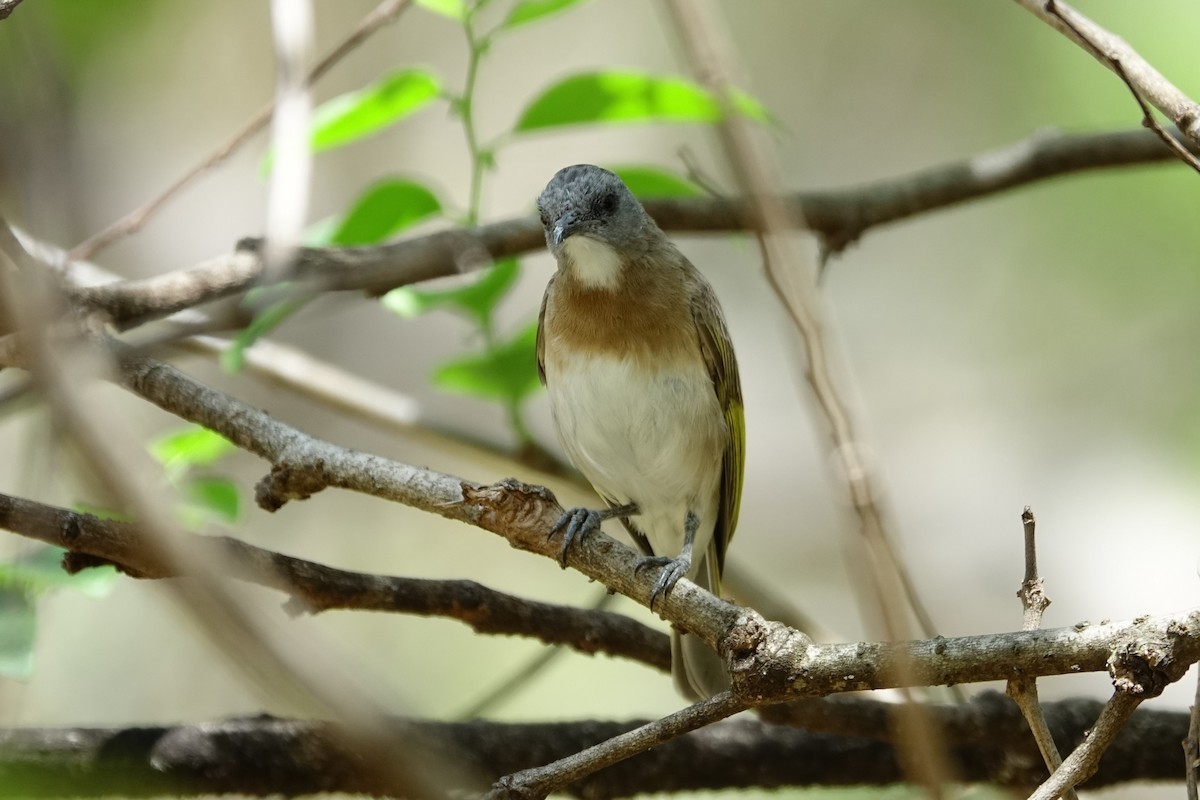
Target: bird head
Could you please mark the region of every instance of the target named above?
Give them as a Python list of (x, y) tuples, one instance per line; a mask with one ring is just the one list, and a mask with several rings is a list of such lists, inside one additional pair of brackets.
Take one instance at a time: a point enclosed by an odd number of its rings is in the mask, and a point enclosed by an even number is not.
[(544, 230), (548, 247), (560, 261), (571, 256), (572, 239), (582, 237), (606, 246), (623, 257), (642, 250), (649, 236), (661, 234), (632, 193), (617, 175), (600, 167), (582, 164), (566, 167), (556, 173), (539, 197), (537, 207)]

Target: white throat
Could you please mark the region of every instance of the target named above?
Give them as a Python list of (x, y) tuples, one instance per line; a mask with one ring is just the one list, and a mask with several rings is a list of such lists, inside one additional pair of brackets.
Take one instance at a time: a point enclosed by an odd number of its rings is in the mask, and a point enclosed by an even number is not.
[(623, 263), (617, 252), (610, 245), (582, 234), (567, 238), (563, 243), (562, 252), (564, 257), (572, 266), (573, 276), (588, 289), (616, 289)]

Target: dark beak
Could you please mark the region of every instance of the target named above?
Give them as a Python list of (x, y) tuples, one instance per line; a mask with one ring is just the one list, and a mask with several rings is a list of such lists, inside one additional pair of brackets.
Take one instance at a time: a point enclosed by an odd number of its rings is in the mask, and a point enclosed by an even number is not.
[(560, 246), (564, 240), (572, 234), (577, 226), (577, 218), (574, 211), (569, 211), (564, 214), (555, 222), (551, 232), (552, 243), (556, 247)]

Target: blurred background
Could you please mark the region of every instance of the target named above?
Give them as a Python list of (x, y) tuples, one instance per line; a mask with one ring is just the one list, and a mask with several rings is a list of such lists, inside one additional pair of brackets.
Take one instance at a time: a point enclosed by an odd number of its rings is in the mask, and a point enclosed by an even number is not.
[[(873, 231), (831, 262), (822, 282), (832, 342), (852, 369), (845, 382), (904, 557), (944, 636), (1019, 629), (1023, 506), (1038, 514), (1040, 566), (1053, 602), (1043, 624), (1058, 626), (1195, 607), (1200, 523), (1200, 314), (1199, 176), (1174, 163), (1063, 178)], [(994, 150), (1048, 127), (1078, 132), (1137, 128), (1141, 115), (1125, 87), (1090, 57), (1012, 2), (729, 0), (719, 4), (744, 86), (780, 120), (776, 154), (781, 184), (793, 190), (856, 186)], [(267, 3), (43, 0), (22, 4), (0, 28), (0, 209), (34, 236), (68, 248), (147, 200), (226, 138), (273, 95), (275, 71)], [(732, 560), (846, 641), (866, 636), (843, 552), (857, 524), (831, 471), (830, 441), (808, 395), (797, 338), (764, 280), (754, 243), (741, 236), (677, 236), (678, 243), (717, 288), (741, 362), (748, 431), (747, 482)], [(549, 84), (574, 73), (619, 67), (666, 75), (689, 72), (662, 7), (642, 0), (590, 0), (498, 39), (479, 65), (475, 121), (484, 138), (504, 142), (483, 185), (481, 221), (525, 215), (551, 174), (568, 163), (655, 164), (683, 171), (681, 147), (717, 185), (733, 190), (713, 128), (688, 124), (594, 125), (507, 136), (524, 107)], [(258, 692), (165, 601), (162, 586), (122, 579), (101, 599), (60, 591), (40, 600), (35, 672), (27, 682), (0, 679), (0, 725), (164, 723), (288, 709)], [(265, 547), (340, 567), (416, 577), (470, 578), (523, 596), (583, 605), (599, 592), (579, 574), (512, 550), (496, 536), (378, 500), (330, 490), (267, 515), (249, 501), (233, 533)], [(289, 619), (276, 592), (247, 589), (246, 598), (300, 640), (337, 648), (356, 679), (380, 689), (399, 713), (444, 718), (460, 713), (542, 650), (527, 640), (476, 636), (458, 622), (350, 612)], [(430, 371), (477, 345), (471, 325), (449, 312), (404, 319), (359, 294), (324, 297), (287, 321), (271, 336), (414, 398), (423, 425), (502, 449), (517, 443), (502, 407), (433, 388)], [(97, 264), (130, 278), (193, 266), (264, 230), (263, 134), (164, 209), (144, 230), (96, 256)], [(311, 220), (341, 213), (373, 180), (394, 175), (422, 181), (460, 214), (468, 202), (471, 166), (460, 123), (438, 102), (374, 136), (315, 157)], [(529, 687), (490, 713), (504, 719), (640, 717), (680, 707), (667, 676), (612, 659), (566, 654)], [(184, 370), (320, 438), (483, 482), (522, 472), (519, 465), (477, 460), (375, 427), (199, 358), (180, 362)], [(456, 92), (466, 77), (468, 50), (459, 24), (416, 6), (341, 62), (314, 87), (317, 102), (357, 89), (399, 67), (424, 65)], [(1076, 7), (1125, 39), (1191, 97), (1200, 97), (1200, 8), (1187, 0), (1078, 0)], [(96, 499), (61, 467), (44, 411), (29, 403), (0, 415), (0, 491), (68, 506)], [(510, 333), (533, 320), (553, 261), (541, 252), (524, 258), (520, 282), (498, 311), (497, 328)], [(324, 53), (376, 4), (374, 0), (317, 0), (317, 53)], [(114, 390), (135, 435), (151, 439), (180, 421)], [(1043, 698), (1109, 693), (1104, 674), (1042, 681)], [(558, 453), (547, 403), (540, 393), (525, 408), (533, 438)], [(250, 496), (266, 465), (241, 453), (221, 463)], [(1186, 709), (1194, 687), (1185, 679), (1154, 705)], [(31, 546), (15, 536), (0, 536), (0, 558)], [(649, 612), (621, 600), (616, 608), (656, 625)], [(508, 0), (493, 0), (483, 20), (502, 20)], [(557, 486), (564, 503), (591, 502), (587, 495)], [(613, 691), (578, 691), (582, 681), (607, 681)]]

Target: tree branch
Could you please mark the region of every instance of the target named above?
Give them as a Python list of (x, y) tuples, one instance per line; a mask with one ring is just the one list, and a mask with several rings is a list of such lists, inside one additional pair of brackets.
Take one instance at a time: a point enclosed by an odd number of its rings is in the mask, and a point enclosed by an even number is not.
[(1137, 95), (1144, 98), (1169, 118), (1191, 143), (1193, 147), (1200, 144), (1200, 107), (1173, 84), (1122, 39), (1094, 22), (1067, 4), (1053, 0), (1016, 0), (1019, 4), (1078, 45), (1124, 80)]
[[(538, 602), (499, 592), (469, 580), (427, 580), (376, 575), (342, 570), (263, 549), (231, 537), (197, 536), (193, 546), (220, 556), (232, 571), (230, 577), (281, 591), (292, 596), (287, 606), (292, 613), (316, 613), (333, 608), (397, 612), (452, 618), (468, 624), (479, 633), (530, 636), (552, 645), (566, 645), (586, 654), (601, 653), (628, 658), (668, 672), (670, 667), (670, 650), (666, 635), (620, 614)], [(160, 579), (189, 575), (185, 564), (182, 569), (156, 557), (141, 531), (133, 524), (109, 520), (0, 494), (0, 527), (69, 550), (63, 566), (70, 572), (109, 563), (135, 578)]]
[[(175, 727), (110, 728), (31, 728), (0, 731), (0, 784), (30, 798), (114, 795), (132, 797), (231, 793), (292, 796), (325, 792), (389, 794), (389, 787), (358, 768), (357, 760), (336, 744), (322, 723), (258, 717)], [(903, 776), (893, 746), (881, 741), (811, 732), (737, 718), (696, 731), (578, 781), (564, 790), (573, 796), (604, 800), (644, 793), (756, 787), (882, 785), (899, 782)], [(447, 777), (463, 793), (480, 794), (501, 776), (577, 752), (637, 727), (641, 722), (502, 723), (479, 721), (456, 723), (395, 720), (398, 745), (419, 754), (445, 752), (468, 757), (463, 770)], [(1047, 776), (1016, 707), (996, 692), (974, 699), (967, 710), (949, 708), (964, 724), (946, 728), (954, 745), (948, 753), (956, 774), (964, 781), (1030, 789)], [(1181, 781), (1182, 767), (1176, 749), (1189, 724), (1186, 713), (1140, 709), (1118, 735), (1086, 788), (1094, 789), (1132, 781)], [(1063, 747), (1082, 740), (1104, 704), (1080, 699), (1046, 704), (1046, 713)]]
[[(846, 189), (798, 193), (786, 198), (793, 226), (799, 221), (822, 238), (828, 251), (840, 252), (871, 229), (1058, 176), (1096, 169), (1172, 161), (1172, 152), (1148, 130), (1077, 135), (1040, 132), (1000, 150), (888, 180)], [(493, 259), (523, 254), (544, 247), (542, 226), (534, 217), (521, 217), (470, 229), (448, 230), (376, 247), (354, 248), (313, 248), (301, 250), (295, 276), (332, 290), (356, 290), (378, 295), (394, 287), (468, 271), (489, 264)], [(253, 240), (244, 240), (235, 252), (184, 270), (94, 287), (75, 287), (69, 292), (79, 304), (101, 311), (121, 327), (131, 327), (199, 304), (245, 291), (262, 275)], [(753, 217), (744, 201), (708, 197), (647, 201), (646, 208), (665, 230), (688, 233), (723, 233), (754, 229)]]
[(23, 0), (0, 0), (0, 20), (7, 19), (22, 1)]
[[(663, 617), (726, 654), (731, 661), (735, 692), (759, 705), (830, 693), (905, 685), (935, 685), (1006, 679), (1016, 674), (1039, 676), (1111, 669), (1118, 678), (1140, 686), (1151, 697), (1200, 657), (1200, 609), (1125, 623), (909, 642), (815, 644), (799, 632), (717, 598), (685, 579), (654, 607)], [(508, 480), (489, 486), (340, 447), (309, 436), (188, 377), (172, 367), (128, 352), (119, 359), (123, 385), (169, 412), (209, 427), (272, 463), (271, 473), (258, 484), (258, 503), (271, 511), (289, 500), (305, 498), (327, 487), (343, 488), (398, 502), (503, 535), (516, 548), (557, 559), (559, 545), (546, 536), (563, 511), (549, 490)], [(655, 576), (635, 569), (638, 557), (634, 551), (602, 533), (589, 536), (567, 553), (567, 564), (614, 590), (646, 606)], [(908, 681), (900, 678), (897, 666), (906, 659), (911, 666)], [(1107, 663), (1112, 653), (1122, 654), (1122, 660)]]

